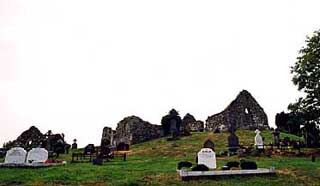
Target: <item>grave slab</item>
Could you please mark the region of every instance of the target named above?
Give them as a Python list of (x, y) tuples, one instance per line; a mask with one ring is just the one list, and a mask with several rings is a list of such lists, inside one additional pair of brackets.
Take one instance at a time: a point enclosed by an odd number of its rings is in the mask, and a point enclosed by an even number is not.
[(241, 176), (248, 176), (271, 175), (275, 175), (276, 173), (274, 167), (270, 167), (272, 168), (259, 168), (255, 170), (225, 170), (205, 171), (193, 171), (179, 170), (178, 173), (181, 179), (185, 181), (191, 180), (204, 179), (212, 179), (224, 177)]

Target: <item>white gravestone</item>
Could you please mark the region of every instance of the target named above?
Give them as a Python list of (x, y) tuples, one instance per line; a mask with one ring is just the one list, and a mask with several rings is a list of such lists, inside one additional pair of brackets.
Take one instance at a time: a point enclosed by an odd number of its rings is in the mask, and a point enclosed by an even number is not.
[(13, 163), (18, 164), (25, 163), (27, 153), (23, 148), (19, 147), (15, 147), (11, 149), (6, 153), (5, 162), (6, 163)]
[(260, 132), (258, 129), (254, 132), (256, 133), (255, 140), (255, 146), (259, 149), (263, 149), (263, 144), (264, 146), (262, 136), (261, 137)]
[(215, 169), (216, 167), (216, 157), (215, 153), (212, 149), (208, 148), (202, 148), (198, 154), (198, 164), (202, 164), (206, 165), (209, 169)]
[(28, 153), (27, 157), (27, 161), (28, 163), (37, 162), (45, 162), (48, 158), (48, 151), (46, 149), (42, 148), (32, 148)]

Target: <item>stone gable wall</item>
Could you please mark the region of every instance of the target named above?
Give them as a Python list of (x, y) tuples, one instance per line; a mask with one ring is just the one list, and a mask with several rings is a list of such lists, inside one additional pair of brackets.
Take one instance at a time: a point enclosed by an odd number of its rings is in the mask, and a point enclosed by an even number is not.
[(223, 131), (227, 130), (233, 127), (235, 129), (247, 129), (252, 130), (257, 129), (269, 129), (268, 121), (267, 116), (262, 108), (247, 90), (242, 90), (237, 97), (225, 110), (220, 113), (208, 117), (206, 121), (206, 130), (210, 131), (214, 131), (218, 128)]

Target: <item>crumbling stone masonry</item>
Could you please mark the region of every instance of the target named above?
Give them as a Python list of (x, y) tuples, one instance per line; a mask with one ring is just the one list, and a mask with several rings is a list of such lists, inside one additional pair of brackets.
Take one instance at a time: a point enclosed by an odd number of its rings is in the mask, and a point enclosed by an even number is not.
[(181, 130), (182, 132), (185, 127), (190, 132), (203, 132), (204, 130), (204, 122), (200, 120), (196, 120), (194, 116), (188, 113), (183, 117), (181, 126)]
[(262, 108), (248, 91), (242, 90), (238, 95), (234, 101), (232, 101), (230, 105), (223, 111), (219, 113), (209, 117), (206, 121), (206, 125), (205, 129), (208, 131), (214, 131), (218, 129), (221, 131), (226, 131), (229, 129), (246, 129), (253, 130), (257, 128), (261, 130), (265, 129), (269, 129), (267, 116)]
[(115, 145), (114, 142), (114, 137), (116, 133), (116, 131), (109, 127), (104, 127), (101, 140), (101, 146), (111, 145)]
[(39, 129), (34, 126), (31, 126), (28, 130), (24, 131), (16, 140), (11, 141), (6, 144), (6, 147), (8, 150), (13, 147), (22, 147), (25, 149), (29, 150), (32, 148), (38, 147), (42, 146), (43, 142), (44, 142), (45, 138), (44, 134), (41, 133)]
[(204, 130), (204, 122), (200, 120), (199, 120), (192, 122), (187, 124), (187, 125), (191, 132), (203, 132)]
[(36, 127), (35, 126), (31, 126), (28, 130), (24, 131), (16, 140), (10, 141), (4, 144), (4, 147), (8, 150), (12, 148), (13, 147), (21, 147), (27, 150), (29, 150), (36, 147), (40, 147), (44, 148), (49, 151), (54, 151), (62, 149), (60, 153), (65, 150), (67, 151), (70, 147), (70, 145), (65, 142), (64, 139), (64, 134), (53, 134), (51, 130), (44, 134)]
[(143, 120), (140, 118), (136, 116), (131, 116), (125, 118), (118, 123), (114, 137), (114, 144), (118, 144), (121, 142), (123, 142), (127, 144), (135, 144), (154, 139), (162, 137), (162, 129), (160, 125), (155, 125)]

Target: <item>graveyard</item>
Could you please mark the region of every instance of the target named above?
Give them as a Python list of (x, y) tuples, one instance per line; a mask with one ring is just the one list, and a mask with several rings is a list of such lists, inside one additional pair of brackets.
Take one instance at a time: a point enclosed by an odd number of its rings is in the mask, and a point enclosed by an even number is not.
[(209, 116), (205, 123), (188, 113), (182, 119), (176, 109), (171, 109), (161, 120), (161, 125), (152, 124), (136, 116), (127, 116), (119, 122), (115, 130), (107, 126), (103, 128), (100, 144), (89, 144), (84, 147), (78, 148), (77, 139), (74, 139), (72, 146), (65, 141), (63, 133), (54, 133), (50, 130), (44, 134), (33, 125), (16, 139), (5, 144), (5, 152), (0, 159), (0, 186), (19, 185), (137, 185), (254, 185), (319, 185), (320, 177), (319, 158), (320, 152), (316, 145), (317, 140), (311, 140), (314, 133), (307, 133), (308, 138), (284, 132), (286, 130), (271, 129), (263, 109), (248, 91), (243, 90), (238, 95), (222, 112)]
[(293, 1), (193, 1), (176, 0), (172, 1), (92, 1), (0, 0), (0, 186), (205, 186), (320, 186), (320, 53), (319, 0)]
[[(190, 136), (186, 136), (174, 141), (167, 141), (167, 137), (157, 139), (133, 145), (131, 145), (125, 162), (119, 156), (104, 162), (101, 166), (94, 165), (90, 162), (71, 163), (72, 153), (84, 151), (82, 149), (70, 150), (70, 154), (61, 154), (58, 159), (66, 161), (66, 165), (41, 168), (0, 168), (0, 186), (15, 185), (291, 185), (318, 185), (320, 176), (320, 162), (317, 158), (314, 162), (311, 159), (311, 154), (316, 153), (316, 149), (302, 148), (303, 155), (296, 155), (298, 150), (288, 149), (275, 154), (248, 155), (241, 157), (234, 155), (228, 156), (222, 152), (228, 151), (228, 140), (229, 132), (214, 133), (212, 132), (193, 132)], [(251, 176), (246, 177), (236, 176), (211, 180), (205, 179), (198, 180), (182, 181), (177, 172), (177, 164), (182, 161), (188, 161), (195, 165), (197, 155), (207, 138), (214, 142), (216, 155), (216, 165), (218, 170), (231, 161), (238, 161), (241, 159), (255, 161), (259, 167), (267, 168), (274, 167), (276, 171), (276, 175), (270, 176)], [(239, 144), (248, 145), (255, 143), (255, 132), (251, 130), (238, 130), (234, 133), (239, 137)], [(272, 130), (263, 130), (261, 134), (264, 138), (266, 144), (273, 142)], [(293, 140), (299, 140), (300, 138), (291, 134), (281, 133), (280, 138), (288, 137)], [(1, 158), (1, 162), (5, 161)]]

